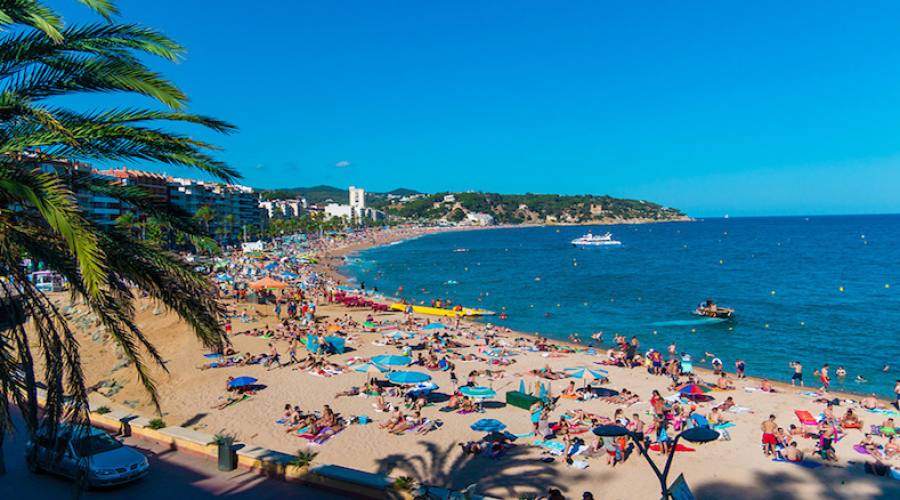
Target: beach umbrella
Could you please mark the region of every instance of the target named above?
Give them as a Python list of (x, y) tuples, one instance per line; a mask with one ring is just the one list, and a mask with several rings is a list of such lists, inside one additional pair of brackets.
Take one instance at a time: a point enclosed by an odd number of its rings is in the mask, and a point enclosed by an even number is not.
[(246, 376), (242, 376), (233, 379), (228, 383), (229, 387), (236, 388), (252, 385), (257, 382), (256, 378)]
[(408, 365), (412, 362), (411, 358), (407, 356), (393, 355), (380, 355), (372, 358), (370, 362), (383, 366), (404, 366)]
[(503, 423), (498, 420), (494, 419), (481, 419), (470, 425), (470, 429), (481, 432), (499, 432), (504, 430), (507, 426)]
[(270, 289), (282, 289), (288, 286), (286, 284), (268, 277), (263, 278), (263, 279), (249, 283), (249, 286), (255, 290)]
[(493, 397), (497, 394), (494, 390), (488, 387), (480, 386), (473, 387), (469, 386), (465, 386), (460, 389), (460, 393), (466, 396), (470, 397), (484, 399)]
[(431, 323), (423, 327), (423, 330), (438, 329), (444, 329), (448, 328), (447, 326), (442, 323)]
[(712, 389), (706, 386), (700, 385), (693, 383), (687, 383), (677, 388), (678, 392), (683, 395), (690, 396), (695, 396), (702, 395), (708, 393), (712, 391)]
[(382, 374), (389, 371), (387, 367), (380, 366), (374, 363), (368, 362), (369, 363), (364, 363), (354, 368), (354, 372), (366, 373), (372, 375), (377, 375)]
[(398, 371), (388, 374), (388, 380), (397, 384), (417, 384), (431, 380), (431, 376), (425, 373), (409, 371)]
[(564, 371), (566, 371), (569, 377), (580, 379), (586, 384), (587, 380), (604, 379), (608, 378), (608, 371), (605, 370), (587, 367), (574, 367), (572, 368), (565, 368)]

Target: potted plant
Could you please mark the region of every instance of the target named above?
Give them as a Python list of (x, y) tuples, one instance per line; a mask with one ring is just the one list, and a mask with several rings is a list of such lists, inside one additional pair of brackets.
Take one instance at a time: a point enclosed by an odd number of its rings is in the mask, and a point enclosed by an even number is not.
[(295, 470), (285, 475), (295, 476), (296, 478), (300, 478), (308, 472), (310, 466), (319, 453), (307, 450), (298, 450), (292, 459), (287, 463), (288, 467), (294, 468)]
[(213, 441), (217, 446), (218, 450), (217, 457), (218, 470), (223, 471), (231, 471), (236, 469), (237, 465), (237, 456), (233, 446), (236, 438), (235, 434), (230, 434), (223, 431), (214, 435)]
[(414, 498), (413, 492), (416, 488), (416, 483), (415, 479), (409, 476), (402, 476), (395, 479), (392, 486), (400, 498), (407, 499)]

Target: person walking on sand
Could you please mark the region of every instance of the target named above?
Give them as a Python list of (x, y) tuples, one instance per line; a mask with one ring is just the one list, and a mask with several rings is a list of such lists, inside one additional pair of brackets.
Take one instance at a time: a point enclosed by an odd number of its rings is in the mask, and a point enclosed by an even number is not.
[(778, 426), (775, 421), (777, 419), (773, 413), (768, 419), (762, 422), (761, 426), (763, 450), (766, 456), (773, 455), (775, 452), (775, 447), (778, 441), (775, 435)]
[(794, 372), (791, 379), (791, 384), (794, 385), (799, 384), (800, 388), (804, 386), (802, 369), (803, 370), (802, 364), (798, 361), (792, 361), (789, 366), (793, 368)]

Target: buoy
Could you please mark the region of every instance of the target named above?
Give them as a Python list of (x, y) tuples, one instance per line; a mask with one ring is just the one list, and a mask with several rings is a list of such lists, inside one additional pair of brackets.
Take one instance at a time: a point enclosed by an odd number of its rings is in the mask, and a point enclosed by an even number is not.
[(805, 326), (805, 321), (800, 321), (800, 326)]
[(764, 328), (769, 328), (769, 324), (767, 322), (764, 326)]
[(720, 265), (723, 265), (724, 264), (724, 260), (722, 259), (720, 259), (719, 262)]
[(652, 334), (653, 333), (655, 335), (657, 334), (657, 330), (653, 330)]
[(692, 328), (691, 331), (692, 333), (696, 333), (696, 328)]
[(732, 331), (733, 329), (733, 327), (728, 327), (728, 331)]
[(884, 288), (888, 289), (892, 286), (888, 283), (887, 282), (884, 286)]
[(561, 307), (559, 303), (558, 304), (557, 302), (556, 307)]
[(771, 295), (776, 295), (776, 292), (777, 291), (773, 290), (769, 293), (771, 293)]
[(844, 287), (842, 286), (839, 287), (839, 292), (843, 293), (844, 291)]

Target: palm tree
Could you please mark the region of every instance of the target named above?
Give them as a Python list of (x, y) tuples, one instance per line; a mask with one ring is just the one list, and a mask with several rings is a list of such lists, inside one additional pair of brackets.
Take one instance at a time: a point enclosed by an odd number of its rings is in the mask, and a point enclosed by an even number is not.
[(215, 213), (211, 207), (207, 205), (204, 205), (197, 209), (194, 215), (194, 217), (204, 223), (207, 234), (210, 234), (210, 222), (216, 217)]
[[(157, 391), (146, 364), (146, 358), (166, 369), (157, 350), (134, 321), (136, 289), (149, 295), (185, 320), (205, 347), (219, 349), (224, 335), (219, 322), (223, 312), (205, 280), (174, 254), (140, 239), (119, 225), (101, 225), (89, 219), (77, 202), (75, 193), (104, 194), (165, 225), (174, 234), (200, 242), (202, 231), (187, 214), (134, 187), (112, 185), (77, 168), (71, 161), (152, 162), (199, 169), (227, 183), (239, 174), (212, 156), (214, 146), (166, 129), (169, 122), (193, 124), (219, 132), (230, 132), (234, 127), (222, 121), (185, 112), (187, 98), (182, 91), (144, 63), (149, 57), (178, 61), (185, 49), (157, 31), (137, 25), (112, 22), (117, 12), (111, 0), (80, 0), (107, 22), (67, 27), (53, 10), (34, 0), (0, 0), (0, 292), (0, 317), (19, 319), (0, 333), (0, 452), (5, 434), (10, 430), (12, 405), (18, 406), (30, 434), (43, 424), (53, 429), (62, 419), (78, 424), (89, 421), (87, 397), (77, 339), (59, 307), (29, 282), (21, 260), (28, 257), (63, 275), (71, 285), (73, 300), (86, 304), (131, 361), (137, 376), (158, 409)], [(87, 111), (61, 106), (60, 96), (109, 93), (143, 96), (150, 102), (146, 107), (112, 108)], [(43, 412), (38, 412), (38, 384), (45, 386)]]

